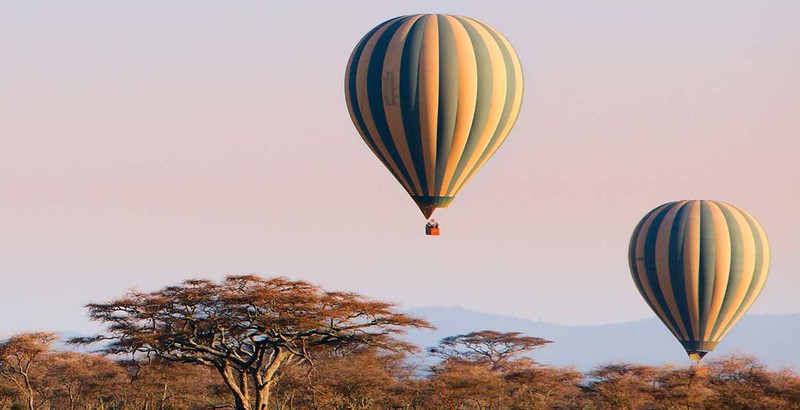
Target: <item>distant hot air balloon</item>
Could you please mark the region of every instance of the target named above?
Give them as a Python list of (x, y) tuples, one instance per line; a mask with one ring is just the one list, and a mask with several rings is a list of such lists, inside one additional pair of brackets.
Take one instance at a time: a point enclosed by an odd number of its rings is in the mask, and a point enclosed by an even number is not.
[(770, 259), (770, 251), (765, 231), (748, 212), (727, 203), (705, 200), (673, 201), (657, 207), (644, 217), (633, 232), (629, 248), (629, 263), (633, 279), (639, 291), (650, 307), (681, 343), (691, 359), (698, 361), (718, 344), (750, 307), (761, 291), (767, 277)]
[(505, 139), (517, 119), (522, 100), (523, 80), (519, 59), (509, 43), (500, 33), (486, 24), (467, 17), (433, 14), (421, 14), (394, 18), (378, 25), (363, 37), (352, 53), (345, 73), (345, 93), (351, 119), (368, 146), (411, 196), (425, 216), (429, 218), (436, 208), (447, 207), (463, 187), (495, 152)]

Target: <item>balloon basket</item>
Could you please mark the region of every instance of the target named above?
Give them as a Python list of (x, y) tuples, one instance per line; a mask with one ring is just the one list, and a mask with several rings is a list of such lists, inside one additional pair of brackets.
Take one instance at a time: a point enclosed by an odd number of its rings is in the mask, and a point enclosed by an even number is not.
[(438, 227), (434, 227), (426, 226), (425, 231), (426, 235), (431, 236), (439, 236), (440, 234), (440, 228)]

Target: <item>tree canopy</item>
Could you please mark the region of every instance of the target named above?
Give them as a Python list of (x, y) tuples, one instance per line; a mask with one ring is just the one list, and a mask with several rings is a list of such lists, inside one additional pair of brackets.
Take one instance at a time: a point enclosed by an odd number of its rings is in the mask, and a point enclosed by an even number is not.
[[(368, 299), (356, 293), (328, 291), (310, 283), (280, 277), (267, 279), (252, 275), (230, 276), (218, 283), (207, 280), (190, 280), (149, 293), (133, 291), (121, 298), (105, 303), (87, 304), (92, 319), (106, 324), (107, 334), (71, 340), (75, 343), (107, 342), (101, 350), (107, 353), (161, 358), (172, 361), (201, 364), (215, 368), (234, 396), (237, 410), (266, 409), (271, 388), (283, 368), (312, 359), (312, 351), (323, 349), (346, 349), (365, 345), (393, 351), (412, 350), (413, 346), (394, 337), (408, 328), (425, 328), (431, 326), (425, 321), (397, 312), (392, 304)], [(251, 392), (255, 397), (254, 403), (250, 403)]]
[(490, 330), (485, 330), (447, 337), (441, 340), (437, 346), (428, 349), (429, 353), (440, 358), (462, 360), (471, 362), (488, 361), (494, 369), (501, 367), (511, 360), (524, 353), (536, 349), (552, 342), (542, 338), (524, 335), (518, 332), (509, 332), (503, 333)]

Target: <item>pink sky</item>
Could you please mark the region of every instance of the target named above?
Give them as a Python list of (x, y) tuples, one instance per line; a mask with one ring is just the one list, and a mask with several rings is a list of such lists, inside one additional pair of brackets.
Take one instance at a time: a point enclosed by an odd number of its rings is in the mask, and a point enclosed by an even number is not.
[[(408, 305), (451, 305), (560, 323), (606, 323), (653, 317), (632, 283), (626, 262), (627, 242), (637, 220), (656, 205), (675, 199), (716, 199), (742, 206), (760, 220), (772, 241), (773, 261), (770, 278), (752, 313), (800, 313), (800, 213), (800, 24), (800, 3), (790, 0), (697, 5), (693, 2), (573, 2), (455, 1), (436, 2), (300, 1), (273, 4), (255, 1), (108, 2), (52, 1), (0, 3), (0, 256), (2, 332), (32, 329), (90, 329), (82, 304), (118, 297), (132, 286), (147, 291), (192, 277), (219, 278), (231, 273), (285, 275)], [(525, 72), (526, 92), (519, 121), (502, 148), (448, 209), (437, 213), (444, 236), (430, 239), (421, 234), (424, 221), (416, 206), (367, 148), (350, 122), (343, 96), (343, 72), (351, 50), (365, 32), (391, 16), (422, 12), (454, 13), (481, 19), (504, 33), (518, 51)]]

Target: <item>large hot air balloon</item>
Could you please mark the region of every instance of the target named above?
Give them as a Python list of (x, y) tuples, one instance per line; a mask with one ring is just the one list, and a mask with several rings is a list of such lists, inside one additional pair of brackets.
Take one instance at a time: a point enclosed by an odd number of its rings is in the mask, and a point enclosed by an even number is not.
[(522, 102), (523, 80), (519, 59), (509, 43), (500, 33), (486, 24), (467, 17), (433, 14), (423, 14), (397, 17), (380, 24), (363, 37), (352, 53), (345, 73), (345, 93), (351, 119), (367, 145), (405, 189), (428, 219), (436, 208), (448, 206), (464, 186), (495, 152), (505, 139), (515, 122)]
[(770, 259), (769, 245), (764, 230), (748, 212), (727, 203), (705, 200), (686, 200), (667, 203), (656, 208), (646, 215), (634, 230), (629, 247), (629, 263), (633, 279), (640, 293), (650, 307), (681, 343), (691, 359), (698, 361), (718, 344), (750, 307), (761, 291), (767, 277)]

